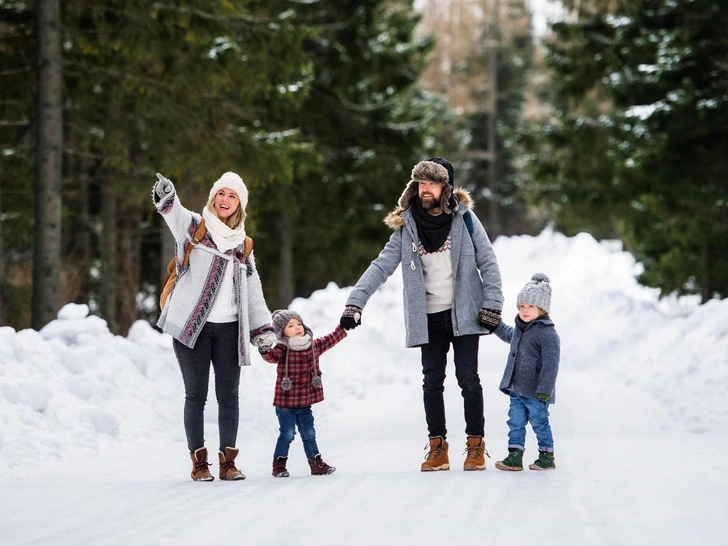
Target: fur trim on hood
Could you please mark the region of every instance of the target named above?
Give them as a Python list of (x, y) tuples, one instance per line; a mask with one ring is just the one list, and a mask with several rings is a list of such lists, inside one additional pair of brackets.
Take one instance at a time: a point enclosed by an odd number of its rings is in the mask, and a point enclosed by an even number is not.
[[(402, 213), (410, 207), (402, 207), (402, 198), (400, 198), (399, 205), (385, 217), (384, 222), (390, 229), (395, 230), (399, 229), (404, 226), (404, 220), (402, 217)], [(471, 210), (474, 208), (474, 203), (468, 191), (465, 188), (457, 187), (454, 190), (453, 194), (458, 204), (463, 206)], [(417, 192), (415, 191), (414, 197), (417, 197)], [(415, 181), (412, 181), (408, 185), (408, 187)], [(409, 205), (411, 200), (406, 203)], [(405, 194), (408, 192), (405, 189)], [(457, 210), (457, 205), (455, 210)]]

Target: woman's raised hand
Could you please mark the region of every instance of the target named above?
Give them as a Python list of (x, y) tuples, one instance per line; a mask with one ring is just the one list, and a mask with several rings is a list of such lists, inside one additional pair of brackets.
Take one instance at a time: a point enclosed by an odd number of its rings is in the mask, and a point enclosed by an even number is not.
[(154, 190), (159, 199), (163, 198), (172, 191), (172, 183), (165, 177), (159, 173), (155, 173), (159, 181), (155, 185)]

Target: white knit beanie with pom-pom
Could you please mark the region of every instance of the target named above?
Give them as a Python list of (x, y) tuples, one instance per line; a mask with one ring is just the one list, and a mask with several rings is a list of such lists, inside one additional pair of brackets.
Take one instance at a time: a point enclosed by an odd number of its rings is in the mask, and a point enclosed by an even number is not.
[(240, 201), (240, 205), (244, 211), (245, 210), (248, 202), (248, 191), (241, 177), (235, 173), (231, 172), (226, 172), (215, 182), (210, 191), (208, 200), (211, 200), (217, 193), (220, 189), (227, 188), (233, 190), (237, 194)]
[(521, 304), (526, 303), (534, 305), (549, 313), (550, 309), (552, 291), (549, 277), (543, 273), (537, 273), (532, 276), (530, 281), (525, 285), (518, 295), (517, 300), (517, 309)]

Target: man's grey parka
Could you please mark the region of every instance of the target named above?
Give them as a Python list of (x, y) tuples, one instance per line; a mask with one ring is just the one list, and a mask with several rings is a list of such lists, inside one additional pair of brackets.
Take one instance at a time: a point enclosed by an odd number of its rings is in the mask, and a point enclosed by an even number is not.
[[(494, 251), (484, 228), (478, 219), (470, 210), (472, 201), (467, 191), (461, 188), (455, 188), (454, 193), (460, 203), (454, 214), (451, 227), (451, 255), (453, 286), (452, 318), (454, 334), (458, 336), (487, 333), (486, 329), (477, 322), (478, 313), (483, 308), (501, 310), (503, 305), (502, 284), (500, 272)], [(428, 344), (428, 336), (425, 285), (423, 271), (419, 256), (419, 239), (415, 222), (411, 210), (397, 207), (384, 221), (394, 231), (385, 247), (360, 278), (350, 294), (346, 304), (363, 309), (371, 296), (395, 271), (401, 263), (403, 284), (404, 312), (407, 348)], [(469, 214), (472, 221), (473, 231), (471, 236), (464, 220), (464, 214)]]

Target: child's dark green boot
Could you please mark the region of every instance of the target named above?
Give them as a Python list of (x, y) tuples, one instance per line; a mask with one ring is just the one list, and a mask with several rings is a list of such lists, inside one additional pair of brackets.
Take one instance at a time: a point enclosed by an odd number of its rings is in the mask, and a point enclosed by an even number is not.
[(539, 451), (539, 457), (533, 464), (529, 465), (529, 469), (538, 471), (547, 470), (551, 470), (556, 468), (554, 458), (554, 452), (549, 452)]
[(495, 465), (497, 469), (505, 471), (523, 471), (523, 464), (522, 460), (524, 451), (514, 448), (509, 448), (509, 455), (502, 461), (497, 461)]

